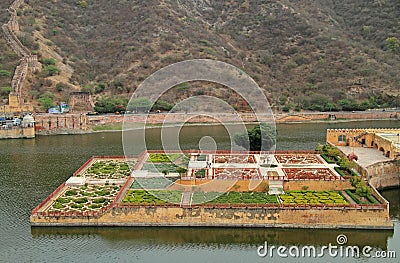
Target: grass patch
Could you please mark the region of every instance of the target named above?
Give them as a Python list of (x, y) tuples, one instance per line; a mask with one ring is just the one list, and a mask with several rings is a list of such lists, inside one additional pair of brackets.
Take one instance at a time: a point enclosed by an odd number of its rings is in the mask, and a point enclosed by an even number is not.
[(155, 153), (151, 153), (148, 158), (147, 161), (147, 162), (158, 163), (168, 163), (175, 162), (178, 158), (182, 156), (181, 154), (167, 154)]
[(116, 130), (122, 130), (122, 123), (113, 123), (115, 124), (111, 124), (97, 125), (92, 127), (93, 131), (99, 131)]

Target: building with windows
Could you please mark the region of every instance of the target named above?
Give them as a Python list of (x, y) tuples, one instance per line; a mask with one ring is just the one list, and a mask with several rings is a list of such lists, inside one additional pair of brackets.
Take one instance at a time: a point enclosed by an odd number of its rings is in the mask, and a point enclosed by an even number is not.
[(337, 146), (361, 147), (370, 148), (375, 148), (382, 152), (382, 154), (391, 159), (400, 159), (400, 128), (395, 128), (391, 129), (328, 129), (326, 139), (327, 137), (327, 142)]

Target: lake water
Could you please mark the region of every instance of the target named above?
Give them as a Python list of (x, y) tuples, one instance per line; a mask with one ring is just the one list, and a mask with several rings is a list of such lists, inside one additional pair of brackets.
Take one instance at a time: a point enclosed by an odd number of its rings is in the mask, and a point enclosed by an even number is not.
[[(0, 262), (188, 262), (318, 262), (322, 260), (326, 262), (398, 262), (394, 259), (348, 258), (326, 256), (322, 259), (308, 258), (281, 258), (277, 256), (261, 258), (257, 254), (257, 247), (267, 242), (272, 245), (298, 246), (313, 245), (319, 247), (330, 244), (336, 244), (336, 235), (343, 234), (347, 235), (349, 245), (370, 246), (379, 249), (395, 251), (400, 258), (400, 189), (385, 190), (381, 193), (390, 201), (390, 212), (395, 225), (395, 231), (314, 230), (274, 229), (202, 228), (164, 228), (160, 227), (148, 228), (31, 228), (29, 222), (30, 211), (63, 182), (92, 155), (123, 155), (123, 150), (120, 132), (79, 135), (40, 136), (31, 140), (0, 140)], [(400, 127), (400, 121), (363, 121), (331, 124), (327, 123), (303, 124), (278, 124), (277, 149), (314, 149), (317, 143), (324, 143), (326, 128), (379, 127)], [(189, 126), (182, 129), (180, 135), (180, 144), (183, 149), (197, 148), (200, 139), (206, 135), (214, 138), (219, 149), (230, 149), (230, 141), (224, 128), (219, 126)], [(160, 149), (160, 129), (150, 129), (146, 134), (149, 149)], [(130, 147), (134, 148), (134, 141)], [(142, 149), (137, 149), (138, 154)]]

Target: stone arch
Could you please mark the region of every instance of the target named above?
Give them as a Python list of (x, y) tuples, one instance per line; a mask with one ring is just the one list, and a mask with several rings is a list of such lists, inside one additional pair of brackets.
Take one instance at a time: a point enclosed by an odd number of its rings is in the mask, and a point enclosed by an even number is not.
[(384, 153), (385, 153), (385, 149), (382, 147), (380, 147), (379, 150), (380, 151)]
[(390, 151), (387, 151), (385, 155), (385, 156), (389, 158), (390, 156)]

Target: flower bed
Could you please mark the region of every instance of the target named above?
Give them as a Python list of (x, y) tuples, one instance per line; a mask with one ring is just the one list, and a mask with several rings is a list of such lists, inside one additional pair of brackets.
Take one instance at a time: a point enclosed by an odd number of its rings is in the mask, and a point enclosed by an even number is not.
[[(134, 165), (135, 163), (134, 162), (128, 163), (124, 161), (110, 160), (106, 160), (108, 161), (95, 161), (87, 170), (83, 175), (88, 178), (103, 179), (119, 179), (123, 178), (128, 177), (131, 173), (129, 165)], [(82, 175), (78, 175), (76, 176), (80, 176)]]
[(122, 201), (122, 205), (161, 205), (170, 203), (175, 204), (179, 204), (181, 200), (182, 192), (174, 190), (168, 191), (170, 190), (165, 190), (151, 191), (151, 192), (144, 190), (129, 190), (126, 195)]
[(51, 204), (47, 211), (50, 212), (74, 212), (91, 211), (95, 211), (100, 209), (106, 206), (113, 201), (116, 196), (120, 190), (121, 186), (119, 185), (103, 185), (99, 186), (91, 185), (79, 187), (68, 187), (66, 191)]
[(250, 168), (243, 168), (239, 169), (235, 168), (215, 168), (213, 169), (214, 173), (214, 178), (217, 179), (236, 179), (241, 180), (258, 179), (262, 179), (262, 177), (260, 174), (258, 169)]
[(275, 154), (275, 157), (278, 162), (282, 164), (321, 164), (322, 162), (318, 157), (316, 154)]
[(302, 190), (304, 191), (289, 191), (285, 194), (279, 196), (279, 197), (283, 204), (330, 204), (328, 205), (334, 204), (343, 205), (348, 203), (338, 192), (332, 191), (308, 191)]
[(285, 174), (289, 180), (334, 180), (339, 179), (327, 168), (282, 168), (282, 170)]
[(256, 163), (256, 161), (254, 155), (239, 154), (235, 155), (216, 155), (218, 154), (214, 155), (214, 162), (217, 163)]

